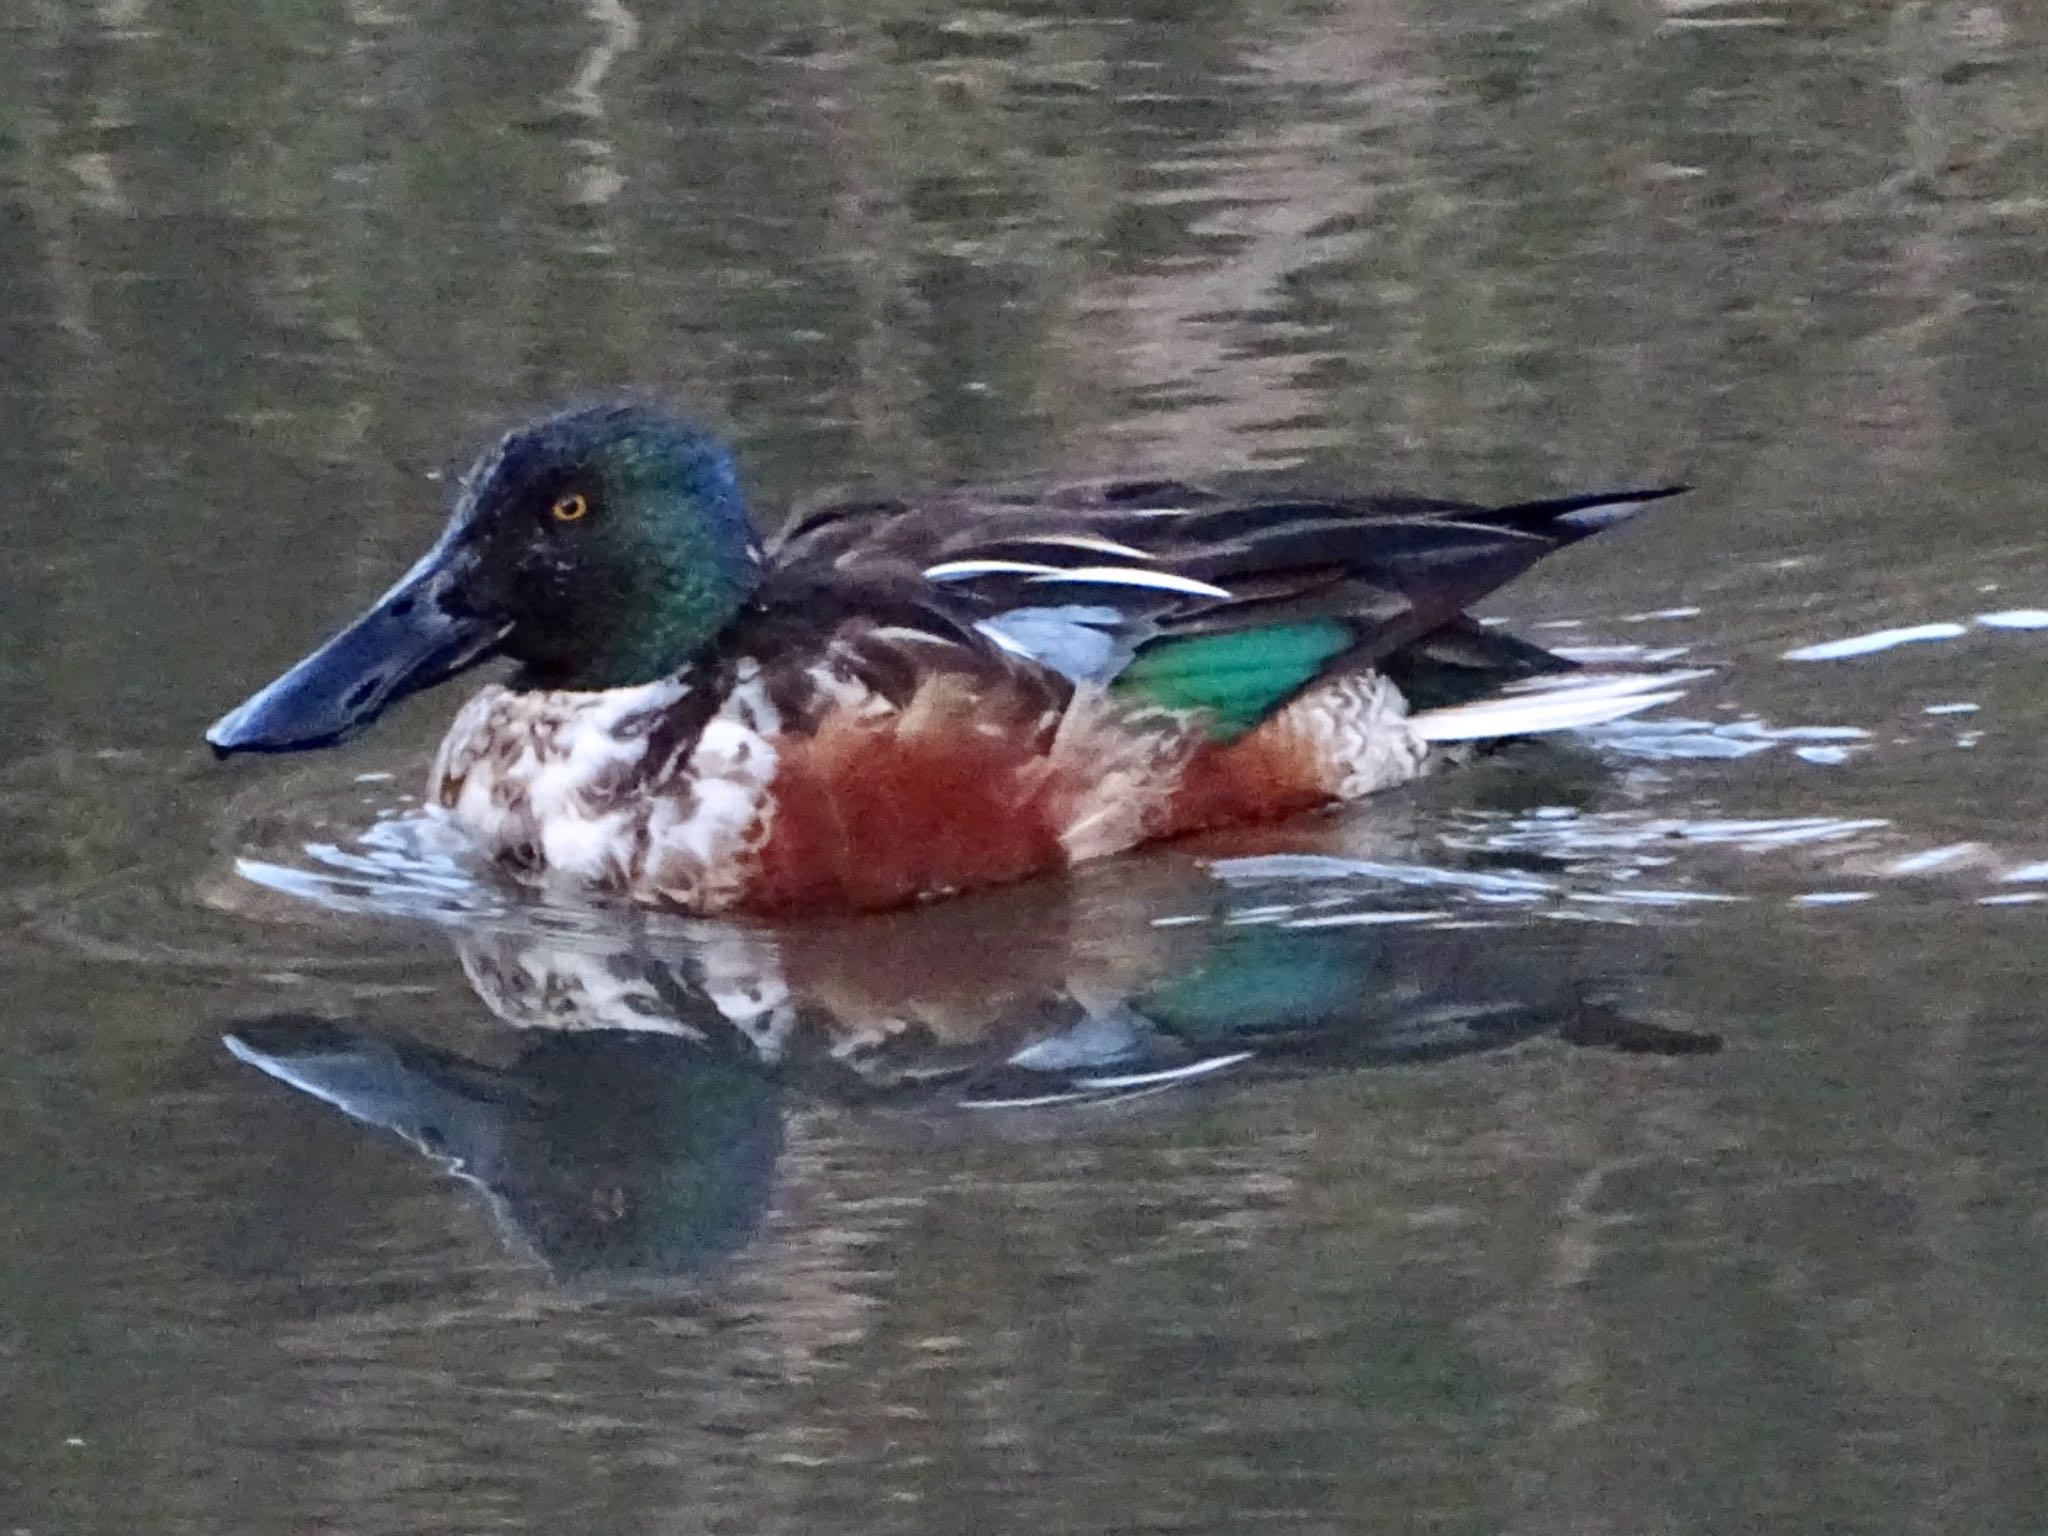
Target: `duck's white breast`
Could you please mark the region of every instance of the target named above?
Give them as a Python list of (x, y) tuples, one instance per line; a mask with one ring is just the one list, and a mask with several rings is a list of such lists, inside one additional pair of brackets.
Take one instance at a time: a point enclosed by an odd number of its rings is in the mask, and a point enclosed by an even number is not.
[(747, 855), (765, 835), (767, 791), (776, 769), (772, 719), (751, 687), (736, 689), (694, 739), (666, 740), (659, 729), (690, 693), (687, 680), (669, 679), (642, 686), (598, 691), (514, 691), (497, 685), (481, 691), (460, 711), (436, 757), (429, 798), (486, 852), (524, 877), (666, 899), (696, 910), (719, 910), (737, 898)]

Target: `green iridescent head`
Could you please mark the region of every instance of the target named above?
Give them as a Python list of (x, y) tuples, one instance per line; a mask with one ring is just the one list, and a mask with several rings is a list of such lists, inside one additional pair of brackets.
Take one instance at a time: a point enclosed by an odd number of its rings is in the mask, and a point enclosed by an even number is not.
[(601, 689), (651, 682), (674, 672), (705, 651), (748, 601), (758, 581), (762, 553), (740, 497), (732, 455), (718, 439), (643, 403), (625, 403), (573, 409), (511, 431), (466, 474), (449, 522), (433, 548), (369, 611), (208, 730), (216, 752), (300, 750), (336, 744), (364, 729), (394, 702), (496, 655), (517, 661), (515, 688)]

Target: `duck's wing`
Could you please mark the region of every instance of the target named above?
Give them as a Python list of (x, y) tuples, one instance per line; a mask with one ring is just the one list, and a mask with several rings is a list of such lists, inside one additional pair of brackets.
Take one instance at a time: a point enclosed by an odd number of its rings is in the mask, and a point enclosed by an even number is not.
[(1419, 497), (1237, 496), (1217, 488), (1157, 479), (1083, 482), (1034, 493), (951, 491), (924, 498), (833, 503), (800, 516), (772, 549), (776, 567), (834, 586), (851, 578), (884, 585), (906, 597), (922, 586), (945, 612), (971, 622), (1020, 609), (1078, 605), (1106, 607), (1179, 636), (1225, 632), (1300, 617), (1338, 616), (1353, 626), (1355, 642), (1368, 661), (1435, 629), (1554, 550), (1622, 521), (1646, 503), (1676, 494), (1684, 487), (1633, 489), (1494, 506)]
[(1156, 479), (1091, 481), (1042, 491), (950, 491), (922, 499), (837, 502), (797, 518), (771, 555), (781, 575), (822, 593), (887, 594), (893, 628), (909, 626), (1022, 655), (1071, 679), (1141, 689), (1168, 703), (1208, 707), (1227, 722), (1245, 726), (1334, 666), (1438, 666), (1495, 680), (1563, 666), (1540, 648), (1478, 628), (1464, 610), (1551, 552), (1613, 525), (1682, 486), (1629, 489), (1494, 506), (1421, 497), (1265, 495)]

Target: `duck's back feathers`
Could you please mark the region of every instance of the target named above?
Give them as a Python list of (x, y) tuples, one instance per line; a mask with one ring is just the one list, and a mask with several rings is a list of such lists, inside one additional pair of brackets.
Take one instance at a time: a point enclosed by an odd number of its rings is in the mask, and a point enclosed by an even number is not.
[(1056, 602), (1094, 600), (1184, 626), (1231, 627), (1231, 611), (1332, 591), (1338, 606), (1420, 613), (1441, 622), (1550, 552), (1623, 520), (1648, 502), (1678, 494), (1684, 487), (1636, 489), (1494, 506), (1420, 497), (1243, 495), (1173, 480), (1102, 480), (1032, 492), (955, 490), (916, 499), (872, 499), (825, 504), (799, 514), (770, 549), (772, 562), (784, 569), (866, 574), (912, 570), (978, 614)]
[(823, 505), (799, 516), (770, 553), (779, 587), (843, 592), (857, 607), (885, 594), (898, 610), (883, 630), (1025, 658), (1069, 680), (1146, 694), (1169, 707), (1207, 710), (1223, 739), (1242, 733), (1324, 674), (1376, 667), (1413, 680), (1432, 702), (1463, 703), (1498, 682), (1567, 666), (1536, 646), (1482, 630), (1463, 615), (1468, 607), (1554, 550), (1609, 526), (1682, 487), (1629, 490), (1495, 506), (1413, 497), (1247, 495), (1175, 480), (1097, 480), (1034, 491), (950, 491), (919, 500), (864, 500)]

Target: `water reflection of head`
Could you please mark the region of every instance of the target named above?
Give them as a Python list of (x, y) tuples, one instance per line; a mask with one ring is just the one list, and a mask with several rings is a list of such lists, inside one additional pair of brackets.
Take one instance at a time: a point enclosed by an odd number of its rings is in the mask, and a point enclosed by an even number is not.
[(506, 1230), (560, 1278), (669, 1276), (693, 1271), (747, 1244), (766, 1214), (782, 1139), (781, 1107), (771, 1085), (752, 1063), (665, 1033), (602, 1031), (537, 1033), (510, 1064), (494, 1067), (416, 1042), (304, 1020), (282, 1019), (244, 1026), (226, 1041), (236, 1057), (370, 1125), (392, 1132), (484, 1192)]

